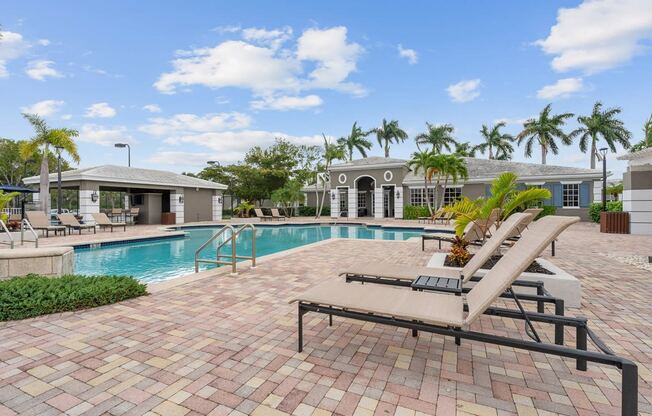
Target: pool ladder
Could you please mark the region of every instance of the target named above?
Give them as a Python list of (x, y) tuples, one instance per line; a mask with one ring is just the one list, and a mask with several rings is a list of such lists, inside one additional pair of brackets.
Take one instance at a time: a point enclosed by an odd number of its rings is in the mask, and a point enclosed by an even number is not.
[[(35, 248), (38, 248), (38, 234), (34, 230), (31, 225), (26, 219), (22, 219), (21, 222), (20, 232), (21, 238), (21, 246), (23, 246), (25, 241), (30, 241), (35, 243)], [(0, 244), (4, 244), (9, 245), (11, 249), (15, 248), (15, 243), (14, 238), (12, 234), (9, 230), (4, 222), (0, 219), (0, 235), (3, 233), (7, 235), (8, 239), (6, 242), (4, 239), (0, 240)], [(25, 228), (34, 236), (34, 240), (25, 240)]]
[[(219, 265), (231, 265), (232, 270), (232, 274), (237, 274), (237, 259), (251, 260), (252, 264), (252, 268), (256, 266), (256, 230), (254, 224), (245, 224), (236, 229), (231, 225), (226, 225), (198, 248), (195, 252), (195, 273), (199, 272), (199, 263), (209, 263)], [(251, 229), (252, 233), (252, 256), (238, 256), (236, 253), (236, 244), (238, 235), (246, 229)], [(216, 250), (216, 256), (215, 260), (211, 259), (203, 259), (199, 257), (202, 251), (218, 238), (228, 231), (230, 231), (230, 237), (224, 239), (218, 246)], [(220, 251), (229, 241), (231, 244), (231, 254), (221, 254)]]

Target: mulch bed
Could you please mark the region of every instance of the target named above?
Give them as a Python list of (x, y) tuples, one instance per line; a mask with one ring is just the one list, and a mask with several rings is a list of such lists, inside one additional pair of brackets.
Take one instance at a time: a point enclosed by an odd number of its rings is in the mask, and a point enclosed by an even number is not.
[[(553, 275), (554, 273), (541, 266), (538, 262), (535, 261), (529, 265), (525, 272), (534, 273), (544, 274), (549, 275)], [(488, 261), (484, 263), (481, 269), (492, 269), (495, 264), (502, 258), (502, 255), (493, 255)], [(459, 267), (451, 261), (447, 255), (443, 266), (452, 267)], [(473, 257), (473, 255), (470, 256)]]

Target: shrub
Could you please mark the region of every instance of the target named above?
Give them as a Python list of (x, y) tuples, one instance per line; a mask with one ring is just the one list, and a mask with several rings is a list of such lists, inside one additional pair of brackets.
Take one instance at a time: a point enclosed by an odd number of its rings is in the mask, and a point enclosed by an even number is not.
[(464, 267), (470, 259), (470, 254), (467, 248), (469, 242), (456, 235), (451, 245), (451, 248), (448, 257), (452, 264), (457, 267)]
[[(593, 222), (598, 223), (600, 222), (600, 213), (602, 210), (602, 203), (592, 203), (589, 208), (589, 215)], [(622, 201), (607, 201), (607, 212), (622, 212), (623, 208)]]
[(542, 208), (542, 210), (538, 215), (536, 219), (539, 219), (546, 216), (551, 215), (555, 215), (557, 208), (554, 206), (548, 205), (544, 205), (540, 208)]
[(146, 285), (139, 283), (136, 279), (126, 276), (92, 276), (68, 275), (56, 278), (52, 278), (36, 275), (29, 275), (25, 277), (18, 277), (7, 280), (0, 281), (0, 321), (14, 320), (27, 318), (46, 314), (83, 309), (114, 303), (147, 294)]
[(427, 206), (419, 206), (405, 205), (403, 213), (403, 219), (417, 219), (420, 217), (431, 216)]
[[(298, 212), (298, 216), (306, 216), (310, 217), (312, 216), (316, 216), (316, 207), (306, 206), (299, 206), (297, 212)], [(323, 212), (327, 211), (326, 210), (326, 206), (324, 210)]]

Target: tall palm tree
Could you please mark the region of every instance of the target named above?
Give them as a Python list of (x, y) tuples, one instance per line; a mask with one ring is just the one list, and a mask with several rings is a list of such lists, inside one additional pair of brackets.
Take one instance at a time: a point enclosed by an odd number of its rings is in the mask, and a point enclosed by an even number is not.
[(482, 125), (480, 132), (483, 138), (484, 142), (474, 147), (474, 149), (482, 153), (488, 152), (488, 158), (491, 159), (502, 159), (500, 160), (510, 159), (514, 149), (511, 143), (515, 140), (512, 135), (500, 132), (501, 128), (505, 127), (506, 123), (500, 122), (493, 126)]
[(644, 136), (642, 141), (631, 147), (630, 151), (633, 152), (641, 150), (645, 148), (652, 147), (652, 114), (645, 123), (643, 128)]
[[(323, 155), (324, 161), (323, 169), (324, 185), (321, 201), (318, 205), (316, 213), (316, 218), (320, 217), (324, 206), (326, 190), (326, 175), (328, 175), (329, 169), (333, 161), (345, 159), (345, 153), (343, 147), (336, 143), (331, 143), (326, 137), (324, 133), (323, 135), (324, 143), (324, 151)], [(319, 179), (315, 185), (318, 186)], [(330, 186), (334, 186), (332, 182)]]
[(623, 111), (618, 107), (611, 108), (603, 110), (601, 102), (597, 101), (594, 105), (593, 110), (590, 116), (578, 116), (577, 121), (582, 125), (571, 133), (572, 137), (576, 136), (580, 137), (579, 145), (582, 152), (586, 152), (590, 144), (591, 158), (590, 165), (591, 169), (595, 169), (598, 156), (598, 140), (602, 137), (612, 152), (616, 152), (615, 144), (618, 143), (626, 149), (630, 147), (630, 143), (631, 133), (624, 127), (624, 123), (615, 117)]
[(450, 152), (452, 147), (457, 143), (453, 136), (454, 128), (451, 124), (434, 125), (430, 123), (426, 123), (427, 131), (416, 136), (415, 140), (417, 145), (418, 146), (422, 144), (431, 146), (431, 149), (437, 153), (441, 153), (444, 148)]
[(406, 132), (400, 128), (397, 120), (392, 120), (388, 123), (384, 118), (380, 127), (372, 129), (370, 132), (376, 134), (377, 140), (380, 147), (384, 149), (384, 155), (387, 159), (389, 156), (389, 148), (391, 143), (400, 143), (406, 140), (408, 136)]
[(454, 154), (442, 154), (434, 156), (433, 165), (429, 171), (429, 180), (431, 180), (433, 175), (437, 175), (437, 188), (443, 179), (442, 195), (440, 201), (438, 198), (437, 192), (435, 192), (435, 204), (436, 210), (439, 210), (443, 205), (445, 197), (445, 191), (450, 180), (454, 185), (461, 179), (468, 180), (468, 172), (466, 162), (461, 156)]
[(49, 186), (49, 176), (48, 155), (51, 147), (58, 149), (62, 152), (67, 154), (74, 162), (79, 163), (80, 159), (76, 144), (73, 138), (78, 136), (78, 130), (63, 128), (51, 129), (47, 124), (44, 119), (35, 114), (31, 114), (23, 113), (23, 115), (33, 127), (36, 133), (34, 137), (27, 141), (21, 144), (20, 153), (22, 158), (26, 160), (37, 152), (41, 154), (40, 181), (40, 190), (39, 188), (41, 209), (45, 212), (49, 214), (49, 205), (50, 201)]
[(353, 153), (354, 149), (358, 151), (363, 157), (367, 157), (366, 151), (371, 149), (372, 145), (370, 141), (365, 138), (371, 132), (364, 132), (357, 124), (357, 122), (354, 122), (349, 136), (338, 139), (338, 144), (347, 150), (348, 159), (353, 161)]
[(470, 142), (457, 142), (456, 144), (455, 142), (455, 147), (454, 154), (455, 154), (459, 155), (457, 156), (474, 158), (475, 157), (476, 147), (471, 145)]
[(411, 159), (408, 163), (408, 166), (413, 169), (415, 174), (418, 174), (420, 170), (423, 174), (424, 180), (424, 191), (428, 209), (431, 215), (433, 214), (433, 210), (428, 193), (429, 174), (429, 170), (434, 167), (436, 155), (431, 151), (419, 151), (413, 153)]
[(567, 119), (571, 118), (575, 115), (571, 113), (551, 114), (551, 104), (548, 104), (540, 113), (537, 119), (529, 119), (524, 123), (523, 130), (517, 135), (518, 145), (525, 141), (525, 157), (532, 157), (532, 149), (535, 142), (539, 144), (541, 148), (541, 163), (546, 165), (548, 151), (556, 155), (560, 151), (555, 140), (560, 139), (563, 144), (568, 145), (572, 144), (572, 137), (566, 133), (562, 129), (565, 124)]

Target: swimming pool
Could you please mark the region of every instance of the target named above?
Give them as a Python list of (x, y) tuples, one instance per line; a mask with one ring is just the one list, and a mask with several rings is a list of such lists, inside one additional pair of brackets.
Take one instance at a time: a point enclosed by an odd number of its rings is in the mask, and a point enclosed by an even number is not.
[[(220, 230), (220, 227), (203, 227), (201, 228), (184, 228), (188, 235), (184, 238), (171, 238), (106, 245), (97, 248), (83, 247), (75, 249), (75, 273), (87, 275), (130, 275), (144, 282), (153, 282), (167, 280), (174, 277), (194, 272), (194, 254), (197, 248)], [(386, 228), (358, 225), (288, 225), (274, 226), (256, 225), (256, 253), (258, 257), (333, 238), (369, 239), (382, 240), (403, 240), (421, 235), (424, 231), (419, 228)], [(240, 234), (236, 247), (237, 255), (251, 256), (251, 230), (247, 229)], [(215, 253), (215, 249), (223, 237), (218, 237), (212, 247), (207, 247), (202, 253), (202, 257), (209, 258)], [(222, 249), (222, 253), (230, 253), (231, 247), (229, 243)], [(213, 267), (212, 265), (201, 265), (202, 270)]]

